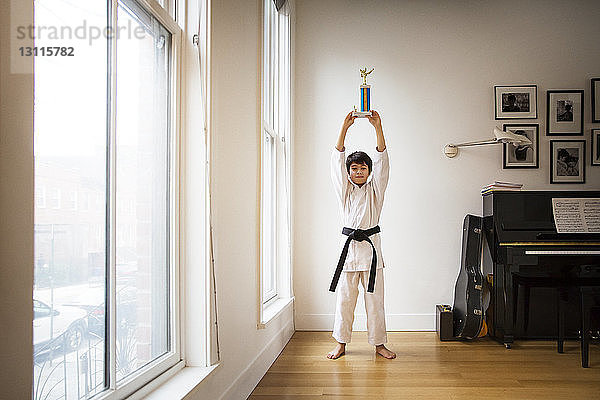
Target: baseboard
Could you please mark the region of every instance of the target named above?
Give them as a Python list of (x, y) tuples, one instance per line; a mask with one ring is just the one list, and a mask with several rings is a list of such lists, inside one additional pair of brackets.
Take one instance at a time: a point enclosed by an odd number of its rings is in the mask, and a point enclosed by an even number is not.
[(247, 399), (257, 385), (284, 348), (291, 338), (294, 332), (293, 316), (285, 325), (258, 354), (254, 359), (240, 374), (225, 391), (219, 400), (232, 400)]
[[(435, 331), (435, 313), (429, 314), (386, 314), (386, 327), (387, 331)], [(331, 331), (333, 328), (334, 314), (296, 314), (296, 330), (301, 331)], [(366, 331), (366, 314), (356, 314), (353, 326), (353, 331)]]

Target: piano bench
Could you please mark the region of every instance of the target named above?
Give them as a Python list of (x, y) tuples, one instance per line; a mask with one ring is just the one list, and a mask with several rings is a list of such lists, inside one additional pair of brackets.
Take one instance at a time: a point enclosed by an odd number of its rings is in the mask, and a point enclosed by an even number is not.
[[(592, 312), (594, 308), (600, 310), (600, 303), (595, 303), (595, 298), (600, 297), (600, 283), (596, 282), (594, 285), (586, 284), (579, 285), (579, 291), (581, 311), (580, 334), (581, 362), (583, 368), (588, 368), (589, 364), (589, 344), (591, 337), (591, 322)], [(559, 353), (563, 353), (564, 331), (564, 305), (568, 300), (565, 289), (558, 289), (559, 301), (558, 331), (557, 349)]]
[(532, 287), (551, 288), (555, 288), (559, 289), (565, 285), (565, 281), (564, 277), (550, 276), (543, 276), (537, 275), (533, 276), (517, 273), (513, 273), (513, 326), (516, 326), (517, 317), (519, 292), (519, 288), (523, 287), (523, 304), (524, 308), (523, 323), (523, 332), (527, 331), (529, 320), (529, 312), (530, 290)]
[[(523, 305), (524, 309), (523, 322), (523, 331), (526, 332), (529, 324), (529, 313), (530, 291), (531, 287), (546, 288), (555, 288), (558, 292), (558, 301), (560, 304), (560, 296), (566, 296), (568, 288), (591, 287), (600, 286), (600, 276), (584, 277), (574, 277), (571, 275), (531, 275), (520, 273), (513, 273), (513, 326), (516, 326), (517, 317), (519, 292), (519, 288), (523, 287)], [(592, 266), (596, 269), (600, 271), (600, 266)], [(587, 266), (583, 266), (579, 269), (586, 267)]]

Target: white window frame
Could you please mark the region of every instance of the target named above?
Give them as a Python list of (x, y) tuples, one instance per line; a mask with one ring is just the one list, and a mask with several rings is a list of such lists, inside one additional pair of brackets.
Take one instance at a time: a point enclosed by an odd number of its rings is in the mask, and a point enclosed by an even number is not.
[[(290, 156), (291, 109), (291, 8), (286, 8), (285, 13), (277, 12), (272, 0), (263, 0), (262, 41), (261, 130), (260, 128), (261, 158), (260, 245), (260, 260), (258, 270), (258, 299), (259, 315), (258, 328), (262, 328), (293, 300), (291, 286), (290, 207), (289, 154)], [(270, 280), (274, 286), (272, 290), (267, 292), (263, 286), (264, 279)]]
[(36, 198), (35, 207), (40, 208), (46, 208), (46, 186), (44, 185), (38, 185), (35, 190)]
[[(170, 351), (154, 360), (137, 372), (117, 383), (116, 368), (109, 368), (109, 387), (93, 398), (100, 400), (109, 400), (127, 398), (131, 400), (139, 399), (148, 394), (143, 388), (160, 375), (161, 379), (173, 374), (184, 366), (182, 351), (180, 295), (180, 279), (181, 225), (179, 216), (181, 185), (179, 173), (181, 158), (181, 111), (181, 53), (182, 30), (172, 16), (177, 4), (182, 3), (175, 0), (168, 1), (164, 4), (168, 9), (163, 8), (156, 0), (135, 0), (142, 8), (158, 20), (172, 35), (171, 53), (170, 100), (170, 155), (170, 213), (172, 220), (170, 231), (170, 259), (171, 269), (169, 293), (170, 297)], [(109, 157), (111, 174), (108, 191), (112, 193), (109, 211), (110, 224), (109, 243), (116, 244), (116, 179), (116, 102), (114, 96), (116, 92), (116, 73), (118, 40), (109, 40), (109, 53), (110, 99), (109, 140), (111, 144)], [(110, 294), (110, 341), (113, 342), (116, 337), (116, 250), (115, 245), (109, 245), (110, 279), (107, 289)], [(117, 27), (117, 8), (118, 0), (110, 0), (109, 18), (113, 27)], [(110, 346), (109, 361), (116, 359), (115, 346)]]
[(69, 191), (69, 200), (68, 200), (70, 204), (69, 210), (74, 211), (78, 210), (78, 193), (76, 190), (73, 190)]
[(50, 199), (52, 207), (50, 208), (55, 209), (61, 209), (61, 192), (60, 188), (52, 188), (51, 191)]

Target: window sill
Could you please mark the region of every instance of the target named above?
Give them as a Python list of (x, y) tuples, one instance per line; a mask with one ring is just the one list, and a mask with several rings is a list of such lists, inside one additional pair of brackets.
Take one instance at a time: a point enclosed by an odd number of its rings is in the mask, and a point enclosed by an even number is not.
[(146, 396), (142, 398), (145, 400), (158, 400), (167, 398), (170, 399), (183, 399), (197, 386), (218, 367), (220, 363), (207, 367), (185, 367), (181, 369), (151, 392)]
[(278, 316), (286, 309), (293, 304), (294, 298), (295, 297), (283, 298), (278, 299), (271, 304), (262, 311), (262, 318), (261, 322), (257, 324), (257, 329), (265, 329), (270, 321), (274, 320)]

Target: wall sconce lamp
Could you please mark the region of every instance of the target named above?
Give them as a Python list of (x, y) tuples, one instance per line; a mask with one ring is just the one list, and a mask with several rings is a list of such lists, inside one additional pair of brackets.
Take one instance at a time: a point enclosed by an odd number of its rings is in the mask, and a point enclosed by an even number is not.
[(452, 158), (458, 156), (458, 147), (465, 147), (483, 145), (504, 143), (511, 144), (515, 146), (519, 146), (532, 145), (532, 143), (526, 136), (517, 134), (509, 130), (505, 131), (500, 130), (497, 126), (493, 130), (495, 138), (490, 140), (469, 142), (458, 144), (447, 144), (444, 149), (444, 152), (447, 157)]

